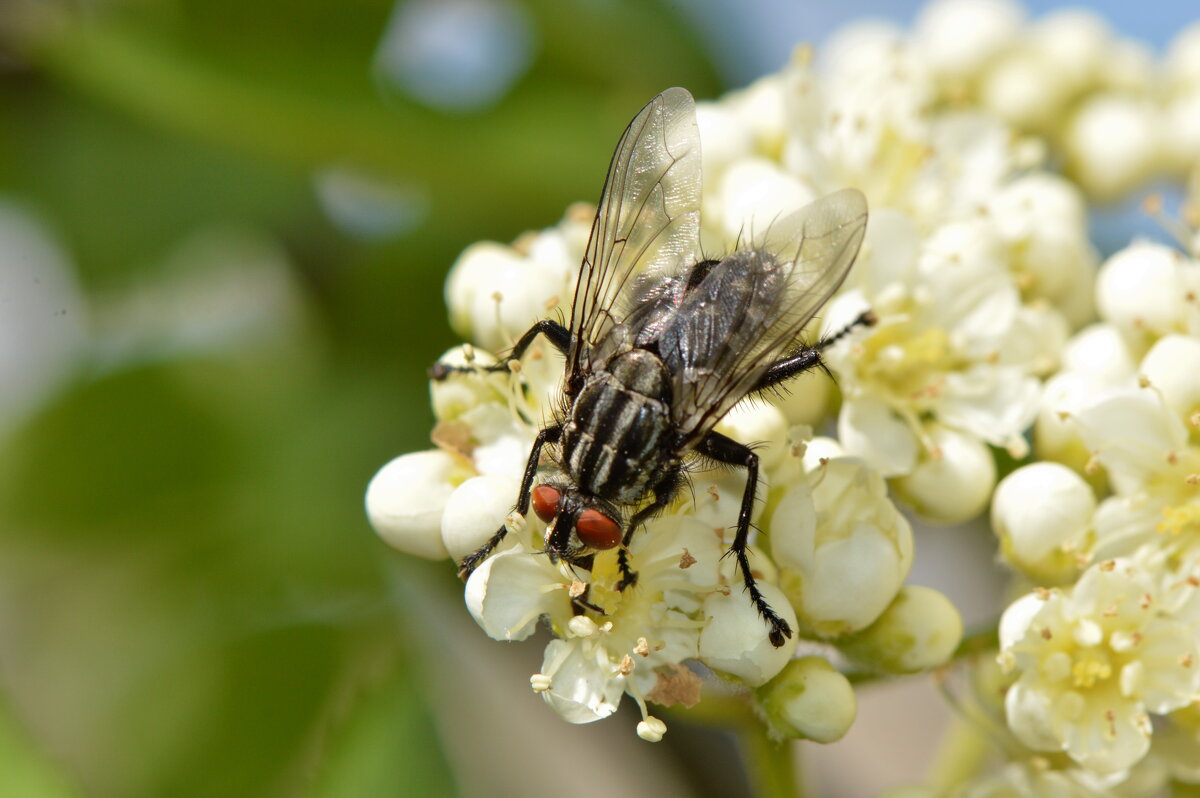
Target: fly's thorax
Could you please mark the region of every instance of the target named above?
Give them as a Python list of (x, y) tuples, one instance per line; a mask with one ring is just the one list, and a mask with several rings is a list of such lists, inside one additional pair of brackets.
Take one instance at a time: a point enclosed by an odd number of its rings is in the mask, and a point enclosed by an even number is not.
[(562, 466), (581, 490), (607, 500), (627, 504), (636, 503), (658, 482), (669, 465), (678, 458), (674, 448), (675, 438), (670, 406), (671, 391), (668, 371), (659, 358), (650, 351), (635, 349), (616, 355), (601, 369), (590, 375), (570, 409), (562, 440)]

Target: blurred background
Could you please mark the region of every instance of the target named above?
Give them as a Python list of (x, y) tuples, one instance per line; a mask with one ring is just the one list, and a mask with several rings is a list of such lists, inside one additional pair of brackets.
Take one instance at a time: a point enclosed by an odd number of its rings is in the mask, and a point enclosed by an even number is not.
[[(721, 733), (678, 723), (659, 747), (637, 741), (630, 716), (583, 728), (562, 724), (526, 686), (542, 648), (492, 643), (469, 620), (452, 568), (395, 555), (371, 533), (361, 506), (366, 482), (388, 458), (427, 446), (431, 424), (424, 370), (453, 340), (440, 298), (444, 274), (464, 245), (553, 224), (573, 200), (595, 201), (616, 138), (634, 112), (657, 91), (678, 84), (707, 99), (781, 67), (795, 42), (819, 40), (841, 23), (870, 14), (908, 23), (919, 4), (602, 0), (1, 0), (0, 10), (0, 796), (533, 796), (568, 789), (575, 795), (722, 795), (744, 791), (736, 753)], [(869, 753), (885, 785), (917, 777), (925, 764), (913, 718), (884, 687), (846, 743), (808, 752), (832, 780)], [(1123, 33), (1159, 47), (1196, 14), (1193, 3), (1114, 3), (1092, 4)], [(971, 580), (918, 547), (922, 581), (961, 596)], [(942, 538), (943, 558), (990, 556), (988, 544)]]

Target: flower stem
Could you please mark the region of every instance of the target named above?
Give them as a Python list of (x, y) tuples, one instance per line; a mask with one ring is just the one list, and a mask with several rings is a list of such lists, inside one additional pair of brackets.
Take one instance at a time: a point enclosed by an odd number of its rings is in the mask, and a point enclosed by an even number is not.
[(795, 754), (796, 746), (789, 741), (777, 742), (769, 738), (763, 724), (741, 725), (737, 730), (744, 753), (748, 775), (751, 780), (754, 794), (762, 798), (803, 798), (805, 792), (798, 777)]
[(988, 748), (987, 741), (979, 732), (978, 726), (966, 718), (956, 715), (951, 725), (943, 735), (934, 761), (930, 767), (926, 781), (931, 786), (940, 794), (946, 794), (969, 779), (978, 771), (987, 753)]
[(755, 714), (745, 696), (706, 694), (705, 699), (679, 716), (688, 722), (730, 730), (738, 739), (753, 794), (759, 798), (804, 798), (806, 794), (799, 777), (795, 753), (797, 747), (790, 741), (776, 742), (769, 737), (764, 723)]

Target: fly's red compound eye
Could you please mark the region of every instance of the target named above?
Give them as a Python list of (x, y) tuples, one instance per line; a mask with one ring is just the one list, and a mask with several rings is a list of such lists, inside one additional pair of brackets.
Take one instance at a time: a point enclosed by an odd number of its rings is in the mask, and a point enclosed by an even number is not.
[(541, 484), (533, 488), (531, 495), (533, 509), (539, 518), (545, 523), (549, 523), (557, 513), (558, 505), (562, 494), (552, 486)]
[(576, 523), (576, 531), (583, 544), (591, 549), (601, 550), (613, 548), (621, 542), (622, 534), (619, 525), (612, 519), (595, 509), (586, 509), (579, 516)]

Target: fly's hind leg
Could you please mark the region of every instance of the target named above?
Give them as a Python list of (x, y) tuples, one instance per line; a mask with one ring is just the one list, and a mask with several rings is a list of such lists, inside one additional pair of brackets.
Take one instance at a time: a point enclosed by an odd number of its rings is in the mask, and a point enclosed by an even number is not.
[(519, 360), (538, 335), (544, 335), (556, 349), (566, 355), (570, 347), (571, 335), (570, 330), (554, 320), (544, 319), (535, 324), (521, 336), (508, 355), (495, 364), (488, 366), (459, 366), (438, 362), (429, 368), (429, 379), (440, 381), (455, 373), (461, 373), (479, 370), (494, 372), (508, 371), (510, 361)]
[(769, 638), (774, 647), (781, 647), (792, 634), (790, 626), (770, 605), (763, 596), (751, 571), (747, 552), (748, 538), (758, 479), (758, 456), (747, 446), (716, 432), (709, 432), (696, 448), (697, 452), (721, 463), (744, 466), (747, 470), (747, 480), (738, 519), (736, 534), (729, 552), (735, 556), (743, 576), (745, 588), (754, 606), (770, 628)]

